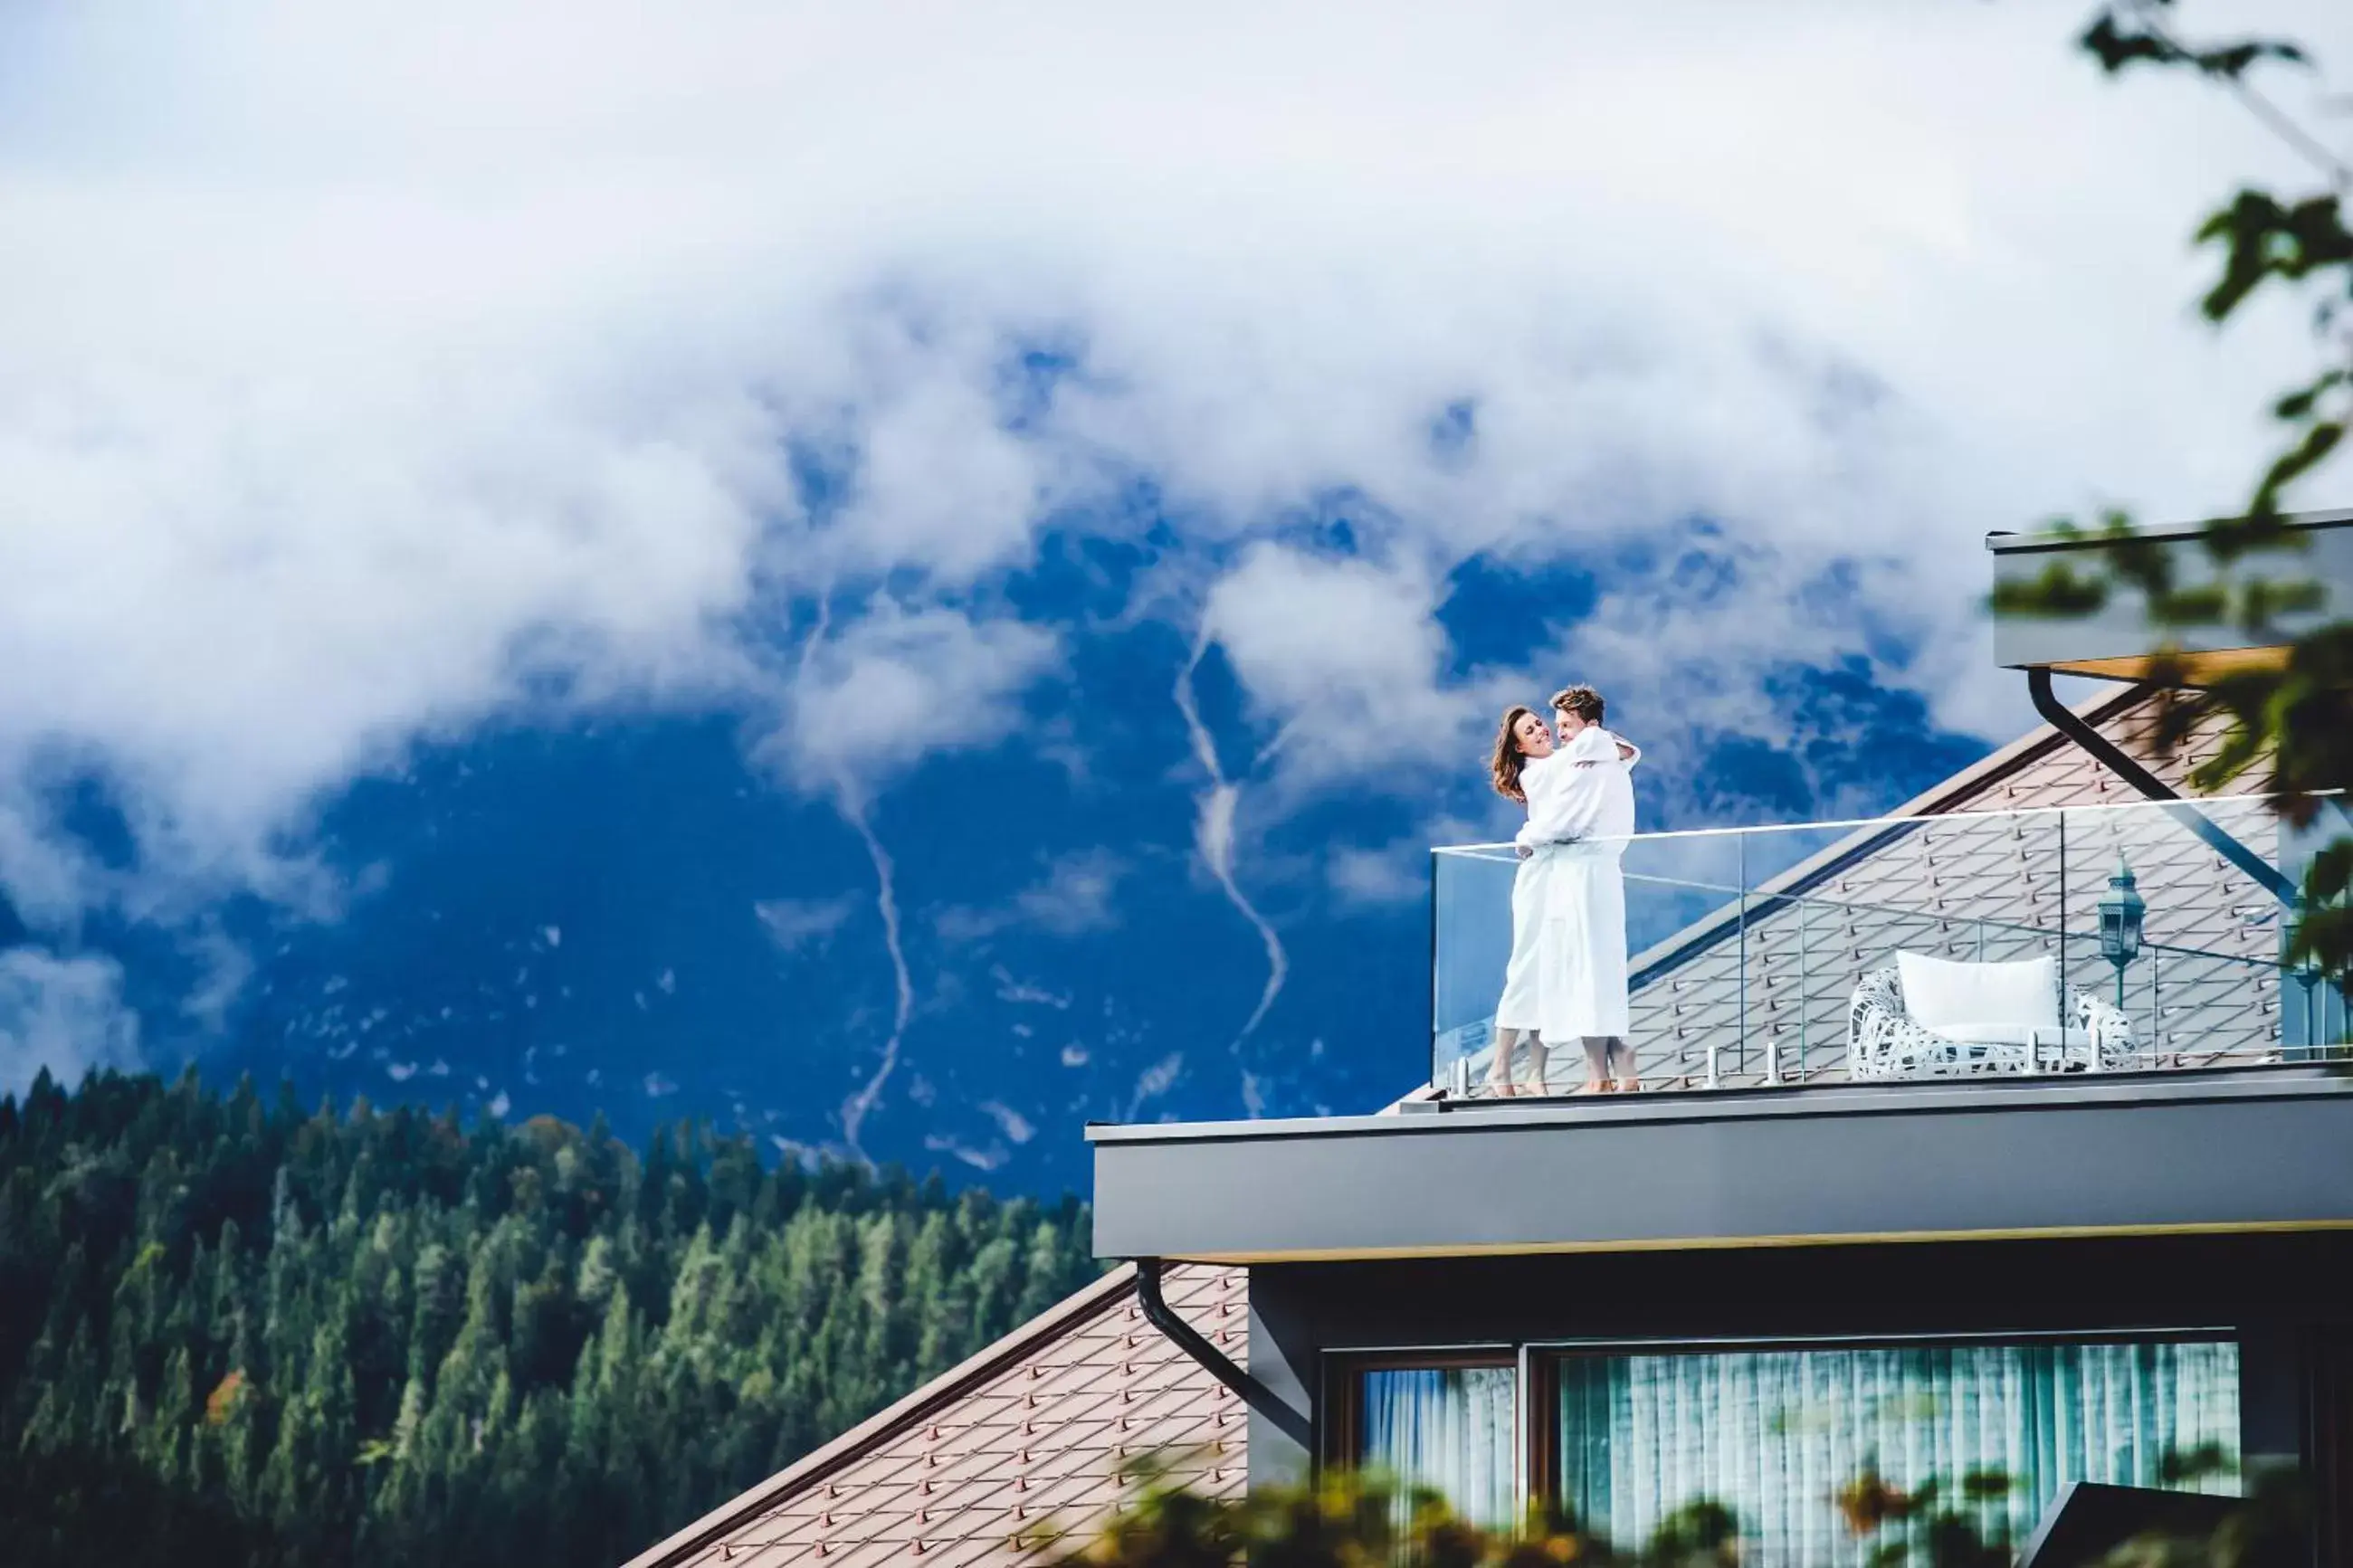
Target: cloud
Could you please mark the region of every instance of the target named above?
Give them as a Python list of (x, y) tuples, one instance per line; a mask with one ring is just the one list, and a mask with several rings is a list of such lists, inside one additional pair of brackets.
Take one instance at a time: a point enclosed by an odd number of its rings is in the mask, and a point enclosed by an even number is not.
[(1019, 722), (1018, 693), (1056, 662), (1058, 646), (1052, 634), (1009, 619), (976, 621), (951, 608), (906, 612), (889, 600), (877, 600), (845, 631), (814, 647), (792, 689), (788, 724), (770, 748), (806, 786), (839, 790), (863, 799), (931, 753), (996, 742), (1012, 732)]
[[(2202, 269), (2183, 245), (2202, 207), (2242, 181), (2304, 176), (2235, 103), (2182, 83), (2111, 86), (2068, 49), (2077, 7), (1788, 5), (1197, 7), (873, 4), (840, 15), (721, 1), (686, 7), (425, 4), (0, 10), (0, 668), (36, 675), (0, 686), (0, 886), (28, 917), (57, 926), (96, 900), (150, 906), (181, 885), (312, 894), (297, 846), (321, 794), (488, 714), (557, 701), (778, 704), (778, 766), (803, 785), (884, 787), (923, 756), (1005, 735), (1060, 639), (1017, 620), (996, 589), (1050, 525), (1136, 536), (1172, 515), (1205, 583), (1230, 542), (1265, 538), (1334, 496), (1361, 515), (1363, 563), (1263, 545), (1207, 591), (1223, 645), (1299, 784), (1377, 743), (1350, 728), (1385, 689), (1404, 752), (1437, 755), (1450, 730), (1428, 598), (1451, 561), (1585, 559), (1679, 517), (1704, 513), (1803, 576), (1859, 553), (1886, 616), (1933, 657), (1900, 672), (1957, 714), (1981, 714), (1970, 613), (1985, 531), (2114, 492), (2175, 517), (2228, 503), (2255, 470), (2255, 409), (2306, 363), (2302, 321), (2274, 311), (2217, 341), (2187, 316)], [(42, 805), (41, 779), (61, 753), (118, 783), (141, 850), (136, 888), (73, 857)], [(2183, 29), (2279, 24), (2336, 62), (2353, 55), (2353, 17), (2316, 0), (2262, 15), (2186, 4)], [(800, 682), (777, 676), (766, 632), (838, 592), (842, 625)], [(1730, 652), (1778, 605), (1760, 572), (1754, 591), (1673, 630)], [(1318, 626), (1394, 640), (1325, 647)], [(1872, 652), (1851, 626), (1810, 644)], [(1140, 476), (1166, 508), (1129, 504)]]
[(66, 957), (38, 947), (20, 946), (0, 951), (0, 1094), (22, 1095), (43, 1068), (68, 1087), (78, 1083), (88, 1072), (104, 1068), (134, 1068), (140, 1065), (139, 1019), (121, 999), (123, 970), (113, 959), (84, 955)]
[(1359, 559), (1323, 557), (1280, 544), (1260, 543), (1213, 586), (1203, 612), (1202, 630), (1222, 648), (1260, 711), (1278, 728), (1267, 749), (1278, 755), (1282, 773), (1294, 782), (1328, 782), (1460, 751), (1459, 737), (1474, 709), (1444, 688), (1447, 639), (1436, 618), (1436, 595), (1426, 573), (1409, 565), (1385, 566)]
[(992, 1172), (1001, 1167), (1010, 1156), (1002, 1145), (993, 1142), (985, 1148), (975, 1149), (947, 1135), (930, 1133), (925, 1135), (923, 1145), (927, 1151), (949, 1154), (966, 1164), (983, 1172)]
[(1119, 921), (1113, 898), (1128, 867), (1108, 849), (1099, 847), (1055, 857), (1043, 878), (1016, 893), (1006, 904), (987, 909), (952, 905), (938, 911), (932, 921), (941, 940), (952, 945), (965, 945), (984, 941), (1013, 928), (1066, 939), (1110, 929)]
[(786, 952), (798, 952), (805, 948), (824, 945), (856, 912), (860, 901), (847, 894), (825, 900), (782, 899), (761, 900), (754, 904), (754, 914), (778, 946)]
[(189, 949), (204, 966), (204, 976), (182, 1001), (181, 1011), (208, 1032), (216, 1036), (226, 1027), (228, 1013), (257, 969), (251, 953), (215, 924), (208, 924), (190, 939)]
[(1177, 1081), (1182, 1073), (1184, 1059), (1183, 1052), (1172, 1052), (1149, 1066), (1139, 1074), (1132, 1089), (1131, 1097), (1120, 1121), (1134, 1121), (1146, 1103), (1166, 1094)]
[(1068, 993), (1057, 992), (1038, 984), (1017, 978), (1000, 964), (991, 968), (991, 977), (996, 983), (996, 994), (999, 999), (1018, 1004), (1041, 1005), (1066, 1011), (1071, 1006), (1071, 997)]
[(1332, 853), (1327, 875), (1330, 886), (1345, 904), (1377, 907), (1414, 902), (1429, 896), (1429, 845), (1403, 841), (1380, 849), (1342, 847)]
[(993, 1121), (1005, 1139), (1017, 1146), (1028, 1143), (1037, 1135), (1034, 1124), (1018, 1111), (997, 1100), (985, 1100), (977, 1107)]

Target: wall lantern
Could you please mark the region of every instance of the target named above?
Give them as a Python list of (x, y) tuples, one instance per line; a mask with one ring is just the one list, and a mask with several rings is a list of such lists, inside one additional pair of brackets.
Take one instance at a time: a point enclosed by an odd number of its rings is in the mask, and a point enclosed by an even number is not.
[(2137, 891), (2136, 879), (2127, 863), (2120, 854), (2117, 870), (2109, 879), (2109, 895), (2098, 901), (2100, 951), (2103, 956), (2116, 969), (2116, 1004), (2121, 1010), (2125, 998), (2124, 970), (2136, 959), (2141, 948), (2146, 903)]

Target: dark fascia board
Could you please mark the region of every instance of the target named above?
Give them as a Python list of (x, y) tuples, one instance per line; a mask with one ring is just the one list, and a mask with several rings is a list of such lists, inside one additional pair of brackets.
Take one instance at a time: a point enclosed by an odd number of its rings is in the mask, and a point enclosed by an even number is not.
[(2353, 1079), (2322, 1066), (2283, 1065), (2050, 1077), (1766, 1086), (1662, 1092), (1611, 1098), (1557, 1096), (1515, 1103), (1488, 1100), (1431, 1102), (1362, 1115), (1150, 1123), (1086, 1123), (1082, 1132), (1091, 1145), (1189, 1144), (1400, 1136), (1426, 1132), (1434, 1122), (1467, 1131), (1527, 1126), (1572, 1127), (1902, 1114), (1919, 1115), (2011, 1107), (2028, 1110), (2353, 1094)]
[(2054, 1080), (1778, 1089), (1439, 1110), (1386, 1116), (1088, 1129), (1094, 1152), (1097, 1252), (1230, 1262), (2049, 1236), (2353, 1227), (2353, 1081), (2316, 1068), (2285, 1068)]
[[(2269, 667), (2284, 645), (2342, 611), (2353, 588), (2353, 511), (2302, 514), (2284, 521), (2306, 547), (2295, 554), (2256, 563), (2266, 574), (2317, 582), (2333, 601), (2318, 609), (2283, 612), (2274, 627), (2259, 632), (2226, 621), (2192, 626), (2159, 626), (2149, 621), (2143, 600), (2132, 594), (2113, 595), (2105, 605), (2080, 616), (1997, 614), (1992, 619), (1995, 662), (2004, 668), (2052, 669), (2095, 678), (2130, 681), (2147, 678), (2159, 649), (2171, 650), (2176, 679), (2202, 686), (2237, 668)], [(1996, 584), (2030, 583), (2072, 557), (2094, 566), (2116, 542), (2095, 534), (2070, 538), (2046, 532), (1989, 536)], [(2215, 525), (2211, 522), (2139, 531), (2135, 540), (2159, 546), (2173, 561), (2184, 585), (2209, 581), (2218, 570), (2198, 543)]]
[[(1988, 550), (1997, 554), (2070, 551), (2095, 547), (2103, 542), (2097, 534), (2065, 534), (2053, 529), (2021, 532), (1993, 531), (1984, 539)], [(2135, 529), (2133, 538), (2158, 542), (2197, 540), (2236, 520), (2211, 519), (2202, 521)], [(2290, 514), (2281, 521), (2290, 531), (2316, 531), (2353, 526), (2353, 509)]]

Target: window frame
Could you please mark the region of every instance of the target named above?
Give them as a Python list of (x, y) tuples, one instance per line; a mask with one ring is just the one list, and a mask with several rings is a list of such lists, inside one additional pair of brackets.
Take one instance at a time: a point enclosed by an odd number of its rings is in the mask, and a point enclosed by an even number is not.
[(1594, 1336), (1464, 1342), (1440, 1345), (1331, 1348), (1321, 1352), (1314, 1472), (1354, 1468), (1361, 1436), (1360, 1375), (1366, 1372), (1480, 1367), (1514, 1369), (1514, 1498), (1523, 1518), (1532, 1506), (1555, 1507), (1559, 1490), (1556, 1473), (1558, 1369), (1571, 1357), (1713, 1355), (1792, 1351), (1862, 1351), (1950, 1345), (2019, 1347), (2072, 1344), (2232, 1343), (2241, 1353), (2242, 1427), (2238, 1446), (2244, 1456), (2244, 1332), (2242, 1325), (2179, 1325), (2030, 1331), (1978, 1331), (1822, 1335), (1786, 1334), (1689, 1337)]
[(1556, 1472), (1558, 1371), (1571, 1358), (1608, 1359), (1630, 1356), (1716, 1355), (1783, 1352), (1846, 1352), (1968, 1345), (2015, 1348), (2074, 1344), (2230, 1343), (2239, 1351), (2241, 1414), (2237, 1447), (2243, 1464), (2245, 1450), (2245, 1349), (2241, 1327), (2205, 1326), (2157, 1329), (2096, 1329), (2016, 1333), (1990, 1331), (1856, 1335), (1740, 1336), (1702, 1339), (1604, 1338), (1529, 1342), (1521, 1348), (1526, 1363), (1519, 1397), (1525, 1411), (1520, 1489), (1524, 1511), (1533, 1502), (1550, 1510), (1557, 1505), (1560, 1480)]
[(1514, 1507), (1524, 1512), (1528, 1500), (1527, 1439), (1530, 1428), (1526, 1346), (1495, 1342), (1420, 1348), (1391, 1347), (1324, 1351), (1321, 1356), (1319, 1408), (1324, 1416), (1318, 1423), (1315, 1473), (1355, 1468), (1361, 1435), (1360, 1376), (1370, 1372), (1482, 1368), (1513, 1370)]

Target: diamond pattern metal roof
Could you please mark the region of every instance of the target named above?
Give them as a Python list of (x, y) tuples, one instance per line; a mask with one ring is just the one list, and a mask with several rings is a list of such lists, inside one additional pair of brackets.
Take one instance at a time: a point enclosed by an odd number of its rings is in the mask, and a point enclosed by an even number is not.
[[(2044, 728), (1905, 808), (1917, 824), (1856, 833), (1776, 879), (1760, 881), (1743, 921), (1727, 910), (1679, 932), (1634, 959), (1631, 1034), (1647, 1083), (1661, 1089), (1709, 1082), (1744, 1084), (1843, 1077), (1847, 1001), (1862, 973), (1890, 964), (1896, 948), (1955, 958), (2004, 959), (2049, 952), (2061, 956), (2068, 984), (2112, 995), (2116, 973), (2097, 952), (2094, 908), (2121, 855), (2128, 859), (2147, 906), (2144, 955), (2129, 973), (2126, 1001), (2148, 1066), (2266, 1059), (2280, 1047), (2279, 906), (2266, 890), (2056, 732)], [(2259, 857), (2277, 855), (2276, 824), (2258, 803), (2201, 806)], [(2137, 756), (2156, 700), (2125, 697), (2090, 712), (2094, 724)], [(2150, 765), (2177, 784), (2213, 750), (2209, 739)], [(1996, 814), (2052, 807), (2133, 807), (2019, 817)], [(1630, 855), (1630, 885), (1645, 868)]]
[[(1026, 1563), (1045, 1555), (1054, 1531), (1084, 1531), (1100, 1522), (1119, 1499), (1121, 1468), (1133, 1458), (1159, 1454), (1193, 1490), (1239, 1496), (1244, 1484), (1242, 1403), (1142, 1317), (1132, 1267), (1122, 1268), (782, 1473), (635, 1559), (628, 1568), (780, 1568), (786, 1563), (860, 1568), (892, 1563), (942, 1568)], [(1241, 1270), (1174, 1265), (1163, 1280), (1169, 1305), (1237, 1363), (1246, 1364), (1246, 1295)]]

